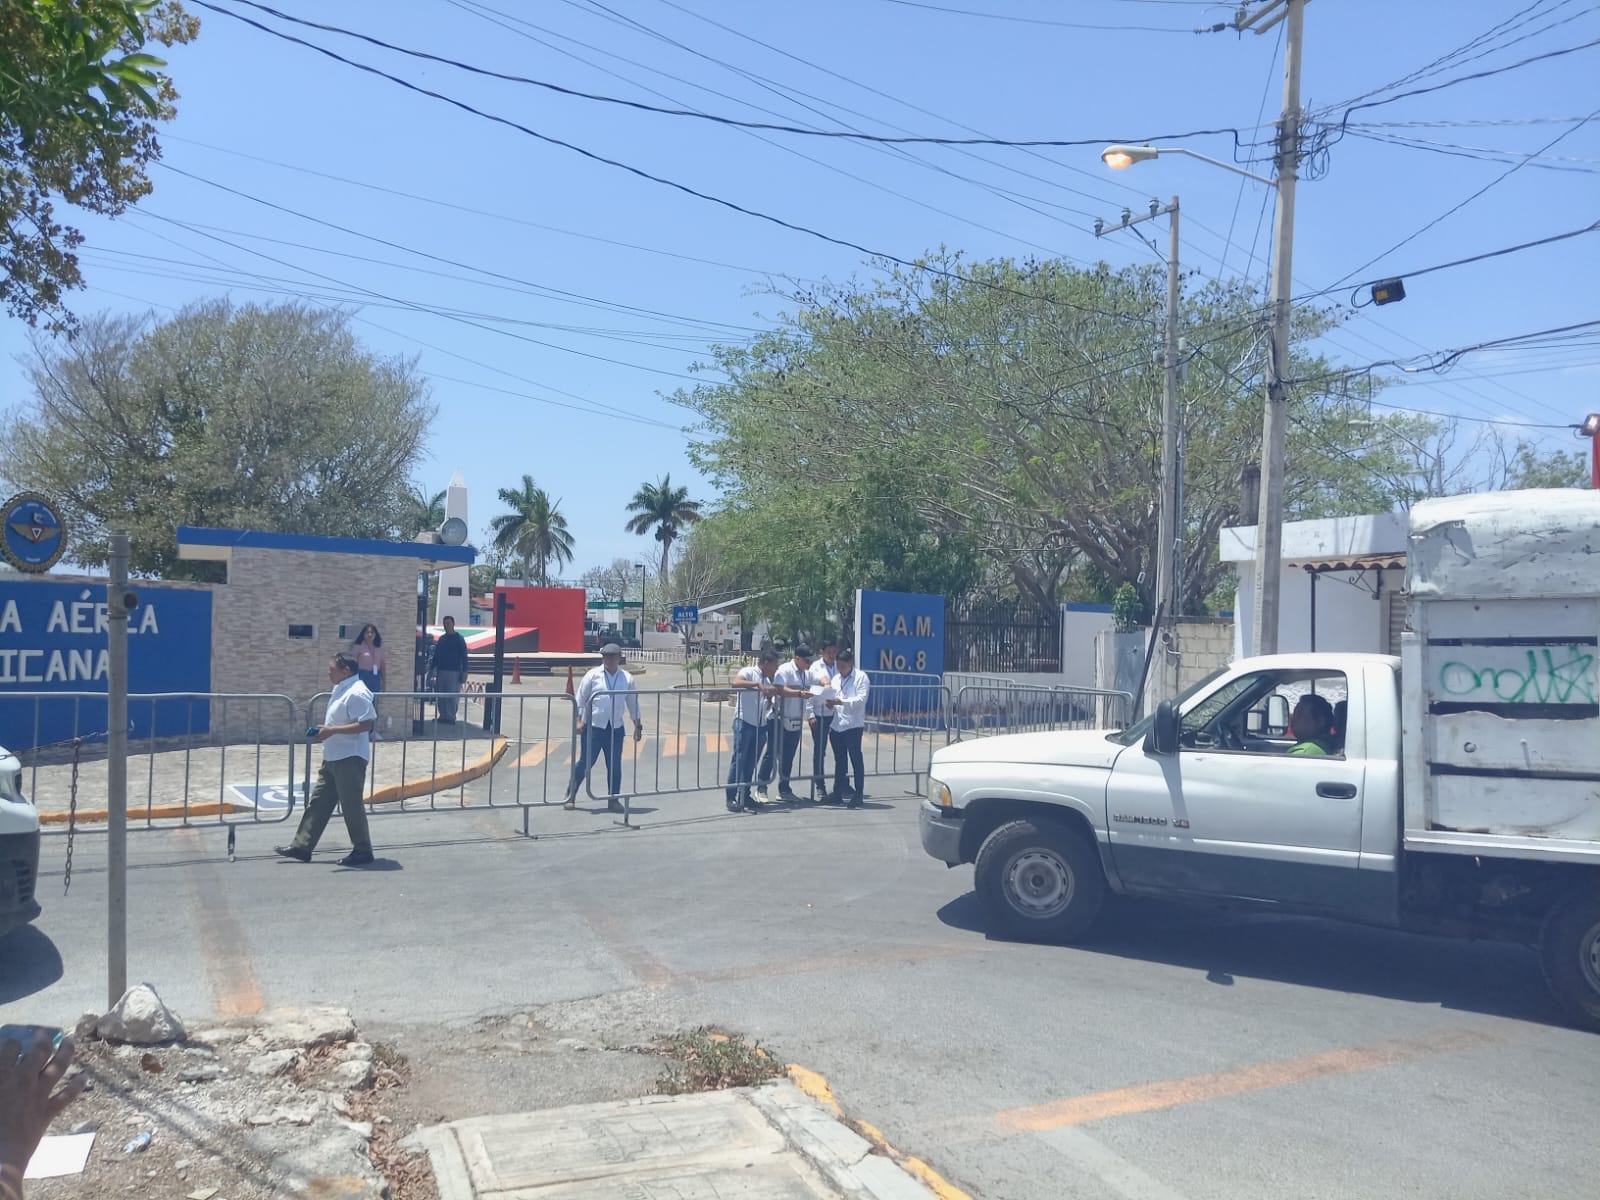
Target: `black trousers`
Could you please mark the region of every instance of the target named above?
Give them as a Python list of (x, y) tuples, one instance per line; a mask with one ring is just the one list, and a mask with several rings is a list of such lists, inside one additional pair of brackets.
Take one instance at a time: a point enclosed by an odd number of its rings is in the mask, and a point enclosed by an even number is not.
[[(842, 796), (849, 796), (859, 800), (863, 795), (864, 777), (864, 759), (862, 750), (863, 728), (857, 727), (843, 732), (836, 730), (829, 731), (835, 762), (835, 777), (834, 792)], [(846, 791), (846, 773), (847, 761), (854, 780), (853, 790)]]
[(834, 718), (831, 714), (818, 716), (811, 728), (813, 747), (813, 768), (812, 773), (816, 788), (820, 792), (826, 789), (825, 753), (830, 743), (830, 733)]

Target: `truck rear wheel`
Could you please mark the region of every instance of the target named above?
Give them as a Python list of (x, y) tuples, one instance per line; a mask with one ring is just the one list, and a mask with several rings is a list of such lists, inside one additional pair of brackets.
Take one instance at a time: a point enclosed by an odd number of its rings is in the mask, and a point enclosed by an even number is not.
[(1576, 1024), (1600, 1032), (1600, 892), (1585, 891), (1572, 894), (1558, 903), (1545, 919), (1540, 940), (1540, 955), (1546, 979), (1556, 998)]
[(1068, 942), (1084, 936), (1094, 921), (1104, 900), (1107, 884), (1094, 846), (1071, 830), (1051, 822), (1022, 819), (1001, 825), (983, 842), (975, 861), (975, 886), (991, 919), (1009, 935), (1022, 940)]

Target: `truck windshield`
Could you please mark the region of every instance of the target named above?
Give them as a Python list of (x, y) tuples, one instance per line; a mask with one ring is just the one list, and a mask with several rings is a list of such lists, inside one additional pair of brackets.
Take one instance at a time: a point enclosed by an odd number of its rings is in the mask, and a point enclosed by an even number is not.
[[(1154, 710), (1126, 729), (1109, 733), (1107, 739), (1126, 746), (1142, 741), (1154, 720)], [(1224, 673), (1225, 668), (1221, 668), (1204, 677), (1184, 690), (1175, 698), (1174, 703), (1180, 710), (1191, 697), (1206, 688)]]

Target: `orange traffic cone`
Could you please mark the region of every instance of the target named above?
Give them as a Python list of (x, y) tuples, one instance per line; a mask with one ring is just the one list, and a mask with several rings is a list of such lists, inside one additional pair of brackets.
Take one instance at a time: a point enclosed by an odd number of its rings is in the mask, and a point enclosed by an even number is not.
[(521, 684), (520, 655), (514, 659), (513, 672), (511, 682), (514, 684)]
[(574, 696), (575, 692), (572, 666), (569, 664), (567, 677), (565, 691), (568, 696)]

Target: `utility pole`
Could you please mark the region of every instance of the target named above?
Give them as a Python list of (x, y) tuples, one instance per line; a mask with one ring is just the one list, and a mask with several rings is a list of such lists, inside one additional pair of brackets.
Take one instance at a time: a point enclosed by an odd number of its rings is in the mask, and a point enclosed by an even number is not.
[(1179, 267), (1179, 199), (1175, 195), (1165, 207), (1151, 200), (1148, 213), (1135, 218), (1124, 208), (1120, 222), (1109, 229), (1098, 218), (1093, 229), (1097, 237), (1165, 215), (1170, 217), (1164, 350), (1164, 377), (1161, 413), (1162, 445), (1158, 503), (1158, 523), (1155, 571), (1156, 612), (1164, 614), (1164, 624), (1155, 633), (1161, 652), (1155, 677), (1151, 684), (1146, 708), (1177, 694), (1177, 652), (1173, 629), (1178, 612), (1176, 549), (1180, 519), (1179, 498), (1181, 487), (1178, 459), (1179, 421), (1178, 397), (1180, 272)]
[(123, 531), (109, 532), (107, 603), (108, 658), (107, 704), (108, 914), (108, 1010), (115, 1006), (127, 989), (127, 751), (128, 729), (128, 629), (130, 609), (137, 600), (127, 588), (130, 551), (129, 535)]
[(1287, 406), (1286, 378), (1289, 366), (1294, 208), (1299, 158), (1300, 90), (1304, 9), (1308, 0), (1274, 0), (1241, 19), (1236, 27), (1262, 33), (1282, 20), (1286, 21), (1283, 107), (1277, 135), (1274, 236), (1269, 303), (1272, 324), (1267, 369), (1267, 394), (1263, 425), (1261, 491), (1257, 522), (1251, 654), (1273, 654), (1278, 652)]

